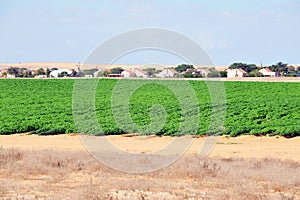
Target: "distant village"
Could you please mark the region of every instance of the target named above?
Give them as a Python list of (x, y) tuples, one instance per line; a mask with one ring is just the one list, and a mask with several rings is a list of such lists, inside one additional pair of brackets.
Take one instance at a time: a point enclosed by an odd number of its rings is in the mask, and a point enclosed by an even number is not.
[(151, 65), (147, 66), (143, 65), (144, 66), (133, 65), (135, 66), (116, 65), (109, 68), (105, 68), (105, 65), (91, 65), (93, 64), (86, 65), (73, 63), (73, 64), (59, 66), (59, 63), (54, 66), (50, 66), (40, 63), (39, 65), (35, 64), (29, 65), (31, 64), (24, 65), (20, 64), (10, 64), (0, 65), (0, 77), (3, 78), (69, 78), (73, 77), (82, 78), (95, 78), (99, 77), (116, 78), (216, 78), (214, 77), (231, 78), (258, 77), (282, 77), (286, 76), (293, 77), (300, 77), (300, 65), (291, 65), (281, 62), (279, 62), (270, 66), (258, 66), (254, 64), (240, 63), (234, 63), (227, 67), (213, 67), (205, 66), (199, 67), (188, 64), (182, 64), (175, 66), (168, 66), (164, 68)]

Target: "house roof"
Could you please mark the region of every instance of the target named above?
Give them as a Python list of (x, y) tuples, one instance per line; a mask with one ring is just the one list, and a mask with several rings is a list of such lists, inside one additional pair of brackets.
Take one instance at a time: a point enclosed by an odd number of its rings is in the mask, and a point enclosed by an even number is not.
[(273, 72), (268, 68), (263, 68), (268, 72)]
[(177, 71), (173, 69), (169, 69), (170, 71), (176, 74), (179, 73)]
[(128, 72), (130, 75), (131, 76), (135, 76), (135, 73), (133, 71), (126, 69), (124, 71)]
[(145, 74), (147, 73), (142, 70), (138, 68), (134, 68), (134, 70), (138, 71), (144, 74)]
[(247, 72), (240, 68), (236, 69), (238, 70), (244, 74), (247, 74)]
[(221, 72), (222, 71), (227, 71), (227, 69), (230, 69), (226, 66), (216, 66), (214, 67), (217, 71)]
[(204, 68), (200, 68), (196, 70), (199, 72), (204, 73), (210, 73), (210, 71), (208, 69)]

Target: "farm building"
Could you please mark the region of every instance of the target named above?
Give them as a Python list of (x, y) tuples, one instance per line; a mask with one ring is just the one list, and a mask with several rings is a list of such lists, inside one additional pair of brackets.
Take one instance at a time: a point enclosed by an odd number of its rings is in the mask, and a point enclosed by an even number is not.
[(240, 69), (229, 69), (225, 70), (227, 71), (227, 78), (240, 78), (245, 77), (247, 76), (247, 72), (242, 69), (238, 68)]
[(136, 76), (134, 72), (130, 70), (126, 70), (128, 69), (125, 70), (121, 72), (121, 76), (125, 78), (135, 77)]
[(15, 74), (11, 74), (7, 73), (6, 77), (9, 78), (15, 78)]
[(177, 71), (173, 69), (167, 69), (169, 68), (165, 69), (157, 74), (157, 77), (166, 78), (171, 78), (175, 76), (175, 75), (179, 73)]
[(146, 78), (148, 77), (146, 73), (142, 70), (137, 68), (132, 69), (134, 70), (130, 70), (126, 69), (121, 73), (122, 77), (126, 78), (135, 77), (139, 77)]
[(33, 77), (35, 78), (47, 78), (47, 75), (37, 75), (35, 76)]
[(57, 69), (59, 70), (55, 70), (50, 73), (50, 77), (57, 78), (61, 75), (60, 74), (64, 73), (64, 72), (68, 74), (69, 75), (73, 74), (72, 73), (72, 70), (66, 69)]
[(202, 77), (208, 77), (208, 74), (211, 73), (208, 69), (204, 68), (200, 68), (196, 70), (199, 74), (201, 74)]
[(142, 70), (137, 68), (136, 68), (135, 67), (133, 71), (136, 77), (141, 77), (146, 78), (149, 76), (146, 74), (147, 73)]
[(260, 69), (259, 72), (263, 74), (263, 76), (268, 76), (273, 77), (277, 76), (276, 73), (277, 72), (273, 72), (268, 68), (262, 68), (264, 69)]

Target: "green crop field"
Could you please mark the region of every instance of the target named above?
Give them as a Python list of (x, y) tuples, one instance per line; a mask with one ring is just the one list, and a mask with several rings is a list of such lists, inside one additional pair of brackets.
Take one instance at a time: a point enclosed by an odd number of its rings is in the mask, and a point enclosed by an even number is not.
[[(204, 81), (188, 81), (189, 85), (194, 89), (197, 102), (192, 101), (192, 97), (187, 94), (188, 89), (182, 88), (179, 80), (163, 80), (183, 94), (182, 100), (186, 106), (183, 110), (179, 99), (171, 89), (160, 83), (163, 81), (135, 80), (122, 80), (100, 79), (95, 94), (95, 107), (90, 110), (94, 112), (104, 134), (119, 134), (127, 132), (138, 132), (150, 134), (169, 135), (175, 135), (184, 133), (191, 134), (206, 134), (211, 131), (208, 126), (212, 120), (212, 109), (210, 93)], [(29, 79), (0, 79), (0, 104), (1, 108), (0, 125), (0, 134), (7, 134), (28, 132), (42, 134), (52, 134), (69, 133), (89, 131), (89, 124), (88, 119), (85, 127), (79, 129), (75, 128), (73, 113), (73, 109), (77, 109), (77, 104), (72, 103), (75, 79), (47, 79), (43, 80)], [(233, 136), (244, 134), (262, 135), (266, 134), (273, 135), (296, 136), (300, 135), (300, 83), (278, 82), (274, 83), (266, 82), (224, 82), (226, 94), (226, 103), (220, 108), (224, 111), (226, 104), (226, 117), (223, 125), (214, 129), (215, 133), (229, 134)], [(122, 104), (123, 96), (118, 97), (121, 91), (139, 84), (143, 84), (130, 95), (128, 105), (128, 114)], [(129, 116), (133, 123), (120, 120)], [(182, 132), (179, 131), (181, 123), (185, 124)], [(82, 112), (83, 122), (87, 113)], [(199, 120), (196, 116), (199, 107)], [(113, 101), (116, 96), (119, 101)], [(193, 123), (196, 118), (197, 126)], [(119, 89), (115, 90), (117, 83)], [(163, 107), (164, 111), (159, 108)]]

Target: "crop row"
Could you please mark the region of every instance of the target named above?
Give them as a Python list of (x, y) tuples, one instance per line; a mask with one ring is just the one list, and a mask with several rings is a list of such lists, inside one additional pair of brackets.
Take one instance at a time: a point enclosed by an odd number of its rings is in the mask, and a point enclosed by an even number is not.
[[(209, 133), (228, 134), (235, 136), (243, 134), (252, 134), (257, 135), (268, 134), (272, 135), (277, 134), (288, 136), (300, 136), (300, 108), (299, 104), (300, 94), (300, 83), (242, 82), (231, 82), (217, 83), (224, 86), (226, 97), (216, 105), (212, 105), (211, 100), (214, 96), (214, 91), (210, 90), (207, 83), (203, 81), (181, 81), (169, 80), (165, 81), (133, 80), (116, 80), (110, 79), (90, 80), (96, 82), (97, 87), (93, 88), (94, 83), (79, 91), (75, 86), (81, 80), (59, 79), (42, 80), (26, 79), (0, 79), (0, 105), (1, 109), (0, 122), (0, 134), (7, 134), (27, 132), (42, 134), (54, 134), (78, 132), (100, 132), (104, 134), (119, 134), (127, 132), (137, 132), (147, 134), (169, 135), (188, 134), (197, 134), (201, 135)], [(224, 122), (215, 123), (215, 117), (214, 112), (225, 113)], [(81, 121), (75, 125), (74, 120), (75, 114)], [(97, 119), (97, 128), (94, 129), (95, 125), (92, 119)], [(81, 97), (75, 92), (83, 92)], [(87, 83), (89, 80), (82, 80), (83, 82)]]

